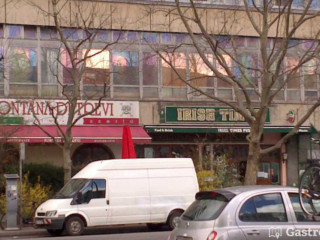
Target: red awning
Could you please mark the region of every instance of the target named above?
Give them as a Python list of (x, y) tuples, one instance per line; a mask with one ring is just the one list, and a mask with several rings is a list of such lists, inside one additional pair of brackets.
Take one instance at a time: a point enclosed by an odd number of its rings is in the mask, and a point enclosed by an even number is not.
[[(123, 126), (74, 126), (72, 129), (73, 142), (86, 143), (121, 143), (122, 138)], [(0, 140), (9, 142), (13, 142), (40, 143), (53, 142), (53, 140), (37, 126), (23, 125), (0, 125)], [(134, 143), (151, 143), (151, 138), (141, 126), (130, 126), (132, 137)], [(57, 132), (57, 127), (53, 125), (54, 126), (43, 126), (44, 130), (48, 132), (51, 135), (55, 137), (56, 141), (62, 142), (61, 135)], [(61, 128), (65, 131), (65, 126)]]

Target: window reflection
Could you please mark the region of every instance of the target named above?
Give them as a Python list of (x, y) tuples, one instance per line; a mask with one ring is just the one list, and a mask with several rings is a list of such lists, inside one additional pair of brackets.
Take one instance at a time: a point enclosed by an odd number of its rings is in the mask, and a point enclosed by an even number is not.
[(105, 84), (103, 83), (109, 84), (109, 73), (110, 67), (109, 58), (110, 56), (109, 51), (105, 50), (102, 51), (97, 49), (92, 49), (88, 51), (84, 49), (82, 52), (83, 59), (84, 58), (86, 53), (87, 55), (85, 62), (84, 84)]
[[(162, 54), (162, 55), (164, 59), (161, 59), (162, 67), (162, 82), (164, 86), (178, 86), (182, 87), (186, 86), (185, 82), (184, 82), (179, 78), (181, 77), (182, 79), (186, 79), (186, 57), (184, 53), (165, 53), (167, 54)], [(173, 70), (175, 69), (178, 73), (178, 74)]]
[(9, 52), (9, 60), (10, 58), (9, 65), (10, 65), (9, 70), (10, 82), (19, 82), (36, 83), (37, 81), (37, 61), (36, 50), (31, 48), (10, 48)]
[(36, 39), (37, 37), (37, 28), (34, 26), (24, 26), (24, 38), (29, 39)]
[(235, 76), (239, 79), (242, 85), (247, 88), (253, 88), (253, 86), (258, 87), (258, 83), (256, 77), (256, 71), (252, 69), (257, 67), (256, 65), (258, 60), (256, 56), (244, 55), (243, 53), (239, 58), (239, 64), (235, 63), (234, 72)]
[(12, 38), (19, 38), (21, 37), (22, 27), (20, 26), (14, 25), (10, 25), (8, 26), (9, 30), (9, 37)]
[(143, 84), (146, 85), (157, 85), (158, 81), (158, 66), (157, 57), (156, 53), (150, 53), (147, 52), (143, 53)]
[(58, 54), (58, 49), (42, 48), (41, 69), (41, 79), (43, 83), (57, 83), (58, 65), (58, 60), (57, 62)]
[(67, 39), (70, 40), (77, 40), (79, 39), (78, 30), (79, 29), (67, 28), (63, 28), (62, 31), (63, 36)]
[(292, 100), (300, 100), (300, 70), (299, 68), (295, 68), (299, 65), (299, 58), (295, 57), (287, 57), (286, 60), (287, 60), (286, 63), (287, 83), (287, 98), (289, 101)]
[(139, 56), (138, 52), (128, 51), (130, 52), (118, 52), (114, 51), (112, 55), (112, 61), (114, 68), (114, 76), (113, 80), (115, 85), (138, 85), (139, 83), (139, 67), (138, 69), (139, 63)]
[(63, 82), (69, 84), (73, 84), (72, 71), (73, 71), (72, 66), (71, 59), (67, 51), (66, 50), (62, 50), (61, 53), (61, 59), (63, 71)]
[[(207, 65), (203, 60), (199, 54), (190, 54), (189, 57), (189, 64), (190, 78), (190, 82), (193, 86), (198, 87), (212, 87), (214, 86), (214, 82), (212, 77), (213, 73)], [(206, 55), (208, 61), (212, 64), (213, 64), (213, 55), (209, 54), (211, 55)]]
[(143, 42), (152, 43), (156, 43), (158, 42), (157, 33), (154, 33), (144, 32), (142, 38)]
[(304, 82), (305, 94), (305, 100), (308, 101), (316, 100), (318, 97), (318, 76), (317, 71), (318, 73), (318, 68), (317, 63), (315, 59), (313, 59), (304, 64), (303, 63), (302, 69)]
[(56, 28), (50, 27), (41, 27), (40, 30), (40, 38), (43, 39), (57, 39), (57, 33), (55, 29)]

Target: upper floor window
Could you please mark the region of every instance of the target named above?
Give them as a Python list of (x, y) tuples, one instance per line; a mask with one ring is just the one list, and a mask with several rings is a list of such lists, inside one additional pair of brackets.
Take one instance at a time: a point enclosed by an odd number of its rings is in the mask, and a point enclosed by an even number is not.
[(8, 37), (11, 38), (22, 38), (22, 26), (18, 25), (9, 25), (8, 28)]
[(37, 27), (35, 26), (24, 26), (24, 38), (27, 39), (36, 39), (37, 37)]
[(46, 40), (56, 39), (58, 38), (57, 36), (57, 32), (55, 28), (53, 27), (41, 27), (40, 30), (40, 38)]
[(144, 52), (143, 55), (142, 63), (143, 77), (143, 97), (146, 98), (158, 98), (158, 58), (156, 53), (148, 52)]
[(59, 51), (58, 49), (50, 48), (41, 48), (41, 96), (44, 96), (53, 97), (58, 95), (58, 68), (59, 64), (58, 63)]
[(158, 35), (157, 33), (145, 32), (142, 35), (142, 42), (145, 42), (151, 44), (149, 43), (155, 44), (153, 43), (158, 43)]
[(37, 85), (37, 54), (36, 49), (32, 48), (9, 48), (9, 55), (8, 59), (9, 69), (10, 93), (10, 95), (21, 96), (27, 95), (28, 96), (32, 96), (37, 95), (37, 89), (33, 84)]
[(82, 58), (86, 58), (85, 63), (85, 71), (83, 75), (84, 95), (89, 98), (100, 97), (107, 94), (107, 88), (110, 84), (110, 52), (107, 50), (92, 49), (88, 51), (85, 48), (82, 52)]
[(69, 40), (75, 40), (73, 41), (79, 40), (79, 30), (75, 28), (63, 28), (62, 31), (62, 33), (64, 37), (65, 38)]
[(186, 98), (186, 83), (182, 79), (186, 80), (186, 57), (185, 53), (163, 53), (161, 61), (162, 71), (162, 86), (163, 84), (162, 92), (164, 97)]
[(302, 71), (304, 90), (304, 95), (305, 101), (313, 101), (317, 99), (318, 99), (319, 90), (318, 69), (317, 60), (313, 59), (302, 65)]
[(125, 86), (114, 86), (114, 97), (119, 98), (139, 98), (140, 94), (139, 85), (139, 53), (134, 51), (123, 52), (113, 51), (112, 53), (113, 75), (113, 85), (127, 85)]
[(297, 101), (301, 99), (300, 96), (300, 74), (299, 59), (298, 57), (292, 57), (294, 56), (290, 57), (287, 57), (286, 60), (287, 89), (287, 100), (290, 101)]

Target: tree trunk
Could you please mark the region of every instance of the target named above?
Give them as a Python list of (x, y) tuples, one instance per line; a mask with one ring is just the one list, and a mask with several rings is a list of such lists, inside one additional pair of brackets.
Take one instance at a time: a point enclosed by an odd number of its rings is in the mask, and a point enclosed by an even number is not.
[(71, 154), (71, 145), (69, 144), (65, 144), (63, 149), (64, 167), (64, 184), (66, 184), (71, 178), (71, 172), (72, 162), (70, 152)]
[(247, 162), (245, 177), (244, 185), (255, 185), (257, 182), (257, 172), (260, 159), (260, 144), (259, 140), (257, 141), (251, 140), (249, 144), (249, 153), (248, 157)]

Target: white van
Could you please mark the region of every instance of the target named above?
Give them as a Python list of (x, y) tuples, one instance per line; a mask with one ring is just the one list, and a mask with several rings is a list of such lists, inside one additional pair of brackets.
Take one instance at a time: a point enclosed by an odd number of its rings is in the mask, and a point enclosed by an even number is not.
[(162, 224), (167, 224), (172, 230), (176, 225), (177, 221), (186, 208), (195, 200), (195, 194), (199, 191), (196, 174), (192, 160), (188, 158), (171, 158), (155, 159), (121, 159), (96, 161), (89, 164), (78, 173), (58, 192), (54, 198), (48, 200), (39, 206), (35, 214), (35, 222), (36, 226), (46, 228), (51, 235), (59, 235), (65, 230), (68, 235), (81, 235), (85, 227), (109, 225), (147, 223), (149, 228), (154, 228)]

